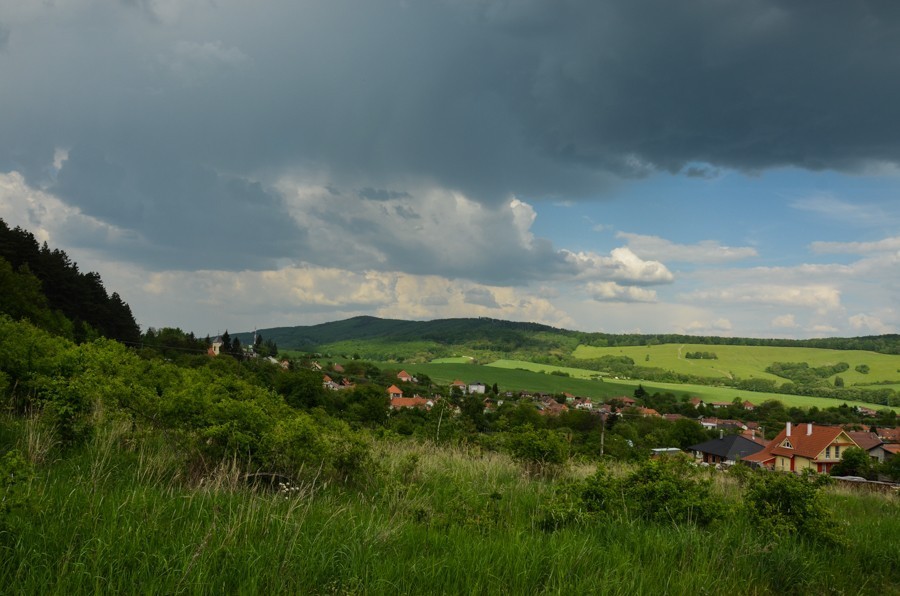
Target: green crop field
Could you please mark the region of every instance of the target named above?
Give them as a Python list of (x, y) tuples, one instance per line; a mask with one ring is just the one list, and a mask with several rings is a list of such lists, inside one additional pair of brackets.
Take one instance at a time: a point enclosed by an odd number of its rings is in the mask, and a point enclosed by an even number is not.
[(436, 358), (430, 361), (431, 363), (438, 364), (471, 364), (474, 358), (462, 356), (464, 357), (456, 357)]
[[(447, 385), (457, 378), (467, 383), (476, 381), (491, 385), (496, 383), (501, 391), (527, 391), (549, 393), (559, 393), (568, 392), (578, 396), (600, 399), (632, 394), (640, 382), (648, 392), (670, 392), (678, 396), (686, 395), (699, 397), (705, 401), (732, 401), (735, 397), (758, 404), (771, 399), (779, 400), (788, 407), (810, 407), (827, 408), (845, 403), (849, 406), (860, 406), (878, 409), (885, 407), (863, 402), (771, 393), (743, 391), (728, 387), (652, 382), (625, 379), (598, 381), (589, 378), (597, 372), (589, 370), (542, 365), (521, 361), (502, 360), (485, 366), (468, 364), (443, 364), (433, 363), (409, 366), (407, 370), (412, 374), (427, 374), (436, 385)], [(571, 375), (566, 377), (549, 374), (554, 369)], [(396, 364), (375, 363), (386, 368), (396, 367)], [(900, 412), (895, 406), (894, 410)]]
[[(662, 344), (650, 346), (613, 347), (578, 346), (572, 355), (579, 359), (591, 359), (606, 356), (628, 356), (639, 366), (657, 367), (684, 374), (714, 378), (761, 378), (785, 382), (783, 378), (765, 372), (766, 367), (775, 362), (805, 362), (814, 367), (846, 362), (851, 367), (840, 375), (847, 385), (876, 383), (882, 381), (900, 381), (900, 356), (862, 351), (783, 347), (690, 344)], [(689, 352), (711, 352), (716, 354), (717, 360), (688, 359), (683, 356)], [(865, 364), (870, 368), (866, 375), (856, 371), (854, 367)]]

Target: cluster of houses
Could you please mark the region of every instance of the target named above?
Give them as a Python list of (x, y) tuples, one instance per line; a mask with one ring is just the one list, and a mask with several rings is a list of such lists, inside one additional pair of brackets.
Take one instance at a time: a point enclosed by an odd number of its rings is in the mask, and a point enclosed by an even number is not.
[(749, 464), (779, 471), (801, 472), (809, 470), (819, 473), (828, 473), (839, 462), (848, 448), (855, 447), (865, 450), (874, 461), (882, 462), (900, 454), (900, 432), (896, 429), (882, 429), (878, 432), (851, 431), (835, 426), (826, 426), (810, 423), (794, 424), (789, 421), (775, 438), (768, 442), (738, 434), (725, 436), (689, 447), (697, 460), (704, 463), (729, 465), (742, 461)]
[[(727, 466), (742, 461), (751, 465), (782, 471), (801, 472), (808, 469), (820, 473), (829, 473), (849, 447), (857, 447), (866, 451), (872, 459), (881, 462), (900, 454), (900, 429), (882, 428), (878, 433), (847, 430), (840, 427), (819, 425), (811, 423), (795, 424), (789, 422), (774, 439), (767, 441), (763, 438), (763, 430), (756, 422), (714, 417), (694, 417), (704, 429), (721, 431), (719, 437), (687, 448), (700, 464)], [(639, 406), (636, 399), (626, 396), (615, 397), (602, 404), (594, 404), (591, 399), (564, 393), (564, 402), (549, 394), (523, 392), (519, 393), (508, 392), (498, 395), (489, 392), (485, 383), (454, 380), (449, 387), (451, 393), (484, 396), (485, 412), (491, 411), (502, 405), (505, 399), (519, 398), (532, 399), (541, 414), (553, 416), (571, 410), (585, 410), (601, 415), (613, 414), (662, 418), (672, 421), (687, 418), (681, 414), (662, 414), (651, 408)], [(397, 385), (393, 384), (387, 390), (391, 409), (418, 408), (429, 410), (442, 398), (438, 395), (422, 396), (415, 394), (406, 397)], [(324, 387), (335, 391), (354, 387), (350, 380), (334, 381), (326, 374), (323, 378)], [(695, 407), (706, 406), (707, 410), (733, 407), (733, 402), (704, 402), (697, 397), (689, 401)], [(400, 383), (418, 383), (417, 379), (404, 370), (396, 375)], [(657, 454), (682, 451), (675, 448), (661, 448), (653, 451)], [(752, 411), (755, 407), (749, 400), (742, 404), (743, 410)], [(337, 373), (344, 372), (340, 364), (334, 364), (332, 370)]]

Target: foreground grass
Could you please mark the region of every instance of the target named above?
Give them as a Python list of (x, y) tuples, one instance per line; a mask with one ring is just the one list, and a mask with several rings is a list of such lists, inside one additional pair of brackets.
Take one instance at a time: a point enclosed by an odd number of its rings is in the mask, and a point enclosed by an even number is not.
[[(708, 529), (653, 524), (607, 517), (549, 532), (539, 529), (543, 508), (566, 476), (588, 474), (590, 466), (574, 468), (560, 477), (532, 478), (502, 454), (386, 441), (376, 446), (380, 472), (363, 486), (347, 487), (312, 482), (288, 489), (248, 486), (232, 461), (203, 478), (187, 478), (163, 442), (147, 441), (135, 444), (123, 433), (109, 432), (72, 457), (39, 466), (29, 489), (33, 511), (18, 514), (0, 536), (0, 584), (8, 592), (29, 594), (99, 592), (186, 593), (355, 593), (376, 594), (501, 593), (606, 594), (719, 593), (761, 594), (794, 593), (897, 593), (900, 585), (900, 506), (888, 497), (835, 492), (830, 496), (847, 542), (846, 548), (820, 546), (793, 539), (776, 541), (753, 530), (736, 514)], [(737, 495), (733, 485), (723, 480), (723, 489)]]

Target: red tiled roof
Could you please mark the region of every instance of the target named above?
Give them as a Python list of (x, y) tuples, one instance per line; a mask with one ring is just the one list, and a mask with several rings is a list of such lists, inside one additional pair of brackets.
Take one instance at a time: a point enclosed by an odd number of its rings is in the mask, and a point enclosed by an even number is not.
[(755, 433), (753, 429), (748, 428), (740, 433), (740, 435), (759, 444), (766, 446), (768, 442), (757, 433)]
[(847, 433), (859, 447), (867, 451), (883, 443), (876, 433), (862, 431), (847, 431)]
[(426, 407), (428, 403), (428, 399), (418, 396), (405, 398), (401, 397), (397, 398), (391, 398), (391, 407), (395, 408), (406, 407)]
[(900, 427), (896, 428), (878, 428), (878, 436), (886, 442), (900, 442)]
[[(783, 429), (774, 440), (775, 445), (771, 450), (772, 454), (789, 457), (798, 456), (814, 459), (829, 445), (836, 440), (841, 433), (845, 432), (840, 427), (820, 426), (809, 423), (802, 423), (792, 426), (790, 436), (787, 436), (787, 428)], [(787, 438), (794, 448), (781, 447), (782, 442)]]
[(773, 461), (775, 456), (772, 453), (772, 449), (779, 444), (776, 438), (771, 441), (760, 451), (751, 455), (748, 455), (742, 459), (746, 462), (751, 462), (763, 465)]
[(900, 444), (893, 443), (889, 444), (886, 443), (881, 445), (882, 449), (887, 452), (895, 455), (900, 454)]
[(394, 385), (391, 385), (388, 389), (387, 387), (387, 392), (392, 395), (394, 394), (398, 394), (402, 396), (402, 392), (399, 388)]

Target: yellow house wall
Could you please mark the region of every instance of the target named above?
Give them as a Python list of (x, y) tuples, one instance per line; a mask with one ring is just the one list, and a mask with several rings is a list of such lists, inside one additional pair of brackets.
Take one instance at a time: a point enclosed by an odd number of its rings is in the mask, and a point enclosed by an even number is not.
[(790, 459), (786, 457), (782, 456), (776, 456), (775, 461), (774, 469), (778, 471), (790, 471)]

